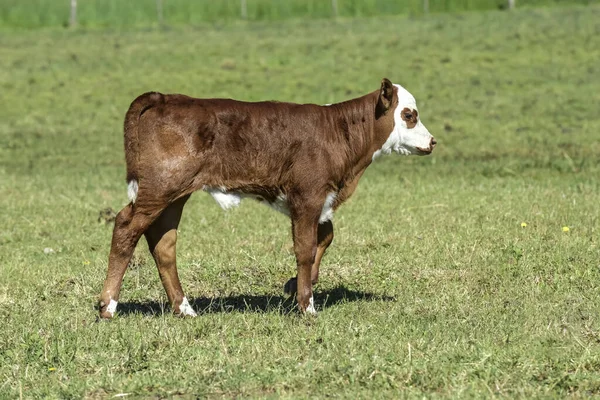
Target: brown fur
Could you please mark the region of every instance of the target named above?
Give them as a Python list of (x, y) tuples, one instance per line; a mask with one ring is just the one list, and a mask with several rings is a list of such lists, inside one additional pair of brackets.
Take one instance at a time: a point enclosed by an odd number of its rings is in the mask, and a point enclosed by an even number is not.
[(125, 149), (128, 181), (135, 179), (139, 185), (136, 201), (123, 209), (116, 217), (107, 276), (100, 298), (100, 313), (102, 317), (111, 317), (106, 308), (110, 300), (118, 300), (122, 278), (137, 241), (145, 233), (169, 299), (177, 314), (184, 295), (177, 274), (175, 256), (176, 231), (184, 204), (191, 193), (204, 188), (224, 188), (228, 191), (252, 194), (272, 203), (281, 194), (286, 195), (290, 212), (297, 267), (297, 282), (287, 282), (297, 293), (299, 308), (305, 312), (312, 294), (312, 283), (317, 283), (320, 260), (334, 237), (332, 223), (318, 223), (326, 196), (333, 191), (338, 194), (334, 205), (335, 209), (352, 195), (363, 172), (371, 162), (374, 152), (382, 147), (394, 127), (393, 113), (397, 105), (396, 88), (385, 78), (379, 90), (358, 98), (329, 106), (272, 102), (249, 103), (226, 99), (198, 99), (182, 95), (165, 95), (158, 93), (147, 93), (138, 97), (130, 106), (125, 119)]
[(413, 109), (410, 109), (405, 107), (401, 112), (401, 118), (406, 122), (408, 130), (413, 128), (417, 125), (418, 119), (418, 111)]

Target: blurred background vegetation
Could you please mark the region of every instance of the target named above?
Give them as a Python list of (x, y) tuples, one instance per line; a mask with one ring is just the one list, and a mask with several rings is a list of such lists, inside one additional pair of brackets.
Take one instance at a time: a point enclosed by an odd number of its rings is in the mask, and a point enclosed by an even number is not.
[[(501, 9), (508, 9), (509, 0), (320, 0), (115, 0), (78, 0), (77, 5), (77, 25), (85, 27), (109, 27), (122, 28), (134, 26), (149, 26), (159, 24), (191, 24), (241, 19), (258, 20), (277, 20), (297, 18), (364, 17), (386, 15), (421, 15), (427, 12), (454, 12)], [(15, 29), (69, 26), (71, 0), (3, 0), (0, 4), (0, 29)], [(514, 0), (516, 7), (531, 7), (599, 3), (600, 0)]]

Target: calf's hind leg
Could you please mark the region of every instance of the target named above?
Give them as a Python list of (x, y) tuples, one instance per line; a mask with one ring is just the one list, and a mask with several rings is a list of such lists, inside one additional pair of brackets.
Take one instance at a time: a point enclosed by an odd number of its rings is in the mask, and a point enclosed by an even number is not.
[(196, 316), (195, 312), (184, 295), (178, 275), (176, 264), (176, 252), (177, 230), (184, 206), (189, 197), (189, 195), (175, 201), (174, 203), (170, 204), (149, 228), (145, 233), (149, 248), (157, 266), (160, 277), (170, 303), (175, 314), (181, 316)]
[(98, 304), (100, 317), (108, 319), (113, 317), (116, 310), (117, 304), (119, 298), (122, 280), (137, 243), (142, 234), (146, 231), (162, 210), (159, 208), (154, 211), (145, 210), (145, 212), (139, 212), (139, 208), (130, 203), (117, 214), (113, 231), (107, 276), (105, 280)]

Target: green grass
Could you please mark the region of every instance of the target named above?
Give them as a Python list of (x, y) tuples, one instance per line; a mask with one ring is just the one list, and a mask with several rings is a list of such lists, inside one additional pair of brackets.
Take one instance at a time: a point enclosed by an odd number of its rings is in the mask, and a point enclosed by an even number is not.
[[(84, 27), (102, 27), (125, 28), (133, 26), (158, 26), (157, 0), (85, 0), (78, 3), (77, 14), (78, 25)], [(3, 0), (0, 6), (0, 29), (13, 29), (68, 26), (70, 13), (70, 2), (66, 0)], [(195, 24), (241, 19), (241, 0), (162, 0), (162, 9), (163, 23), (168, 25)], [(247, 0), (247, 18), (251, 20), (281, 20), (293, 18), (330, 18), (335, 14), (330, 0)], [(424, 0), (337, 0), (338, 16), (345, 17), (404, 15), (418, 16), (424, 13)], [(506, 9), (509, 0), (430, 0), (429, 13)], [(597, 4), (600, 0), (516, 0), (517, 7), (532, 7), (577, 4)]]
[[(272, 23), (233, 23), (225, 26), (120, 32), (48, 30), (0, 35), (0, 88), (3, 100), (0, 115), (0, 398), (95, 398), (130, 393), (142, 397), (187, 396), (211, 397), (478, 398), (580, 398), (600, 395), (600, 255), (599, 239), (600, 169), (600, 6), (430, 16), (413, 20), (400, 17)], [(325, 257), (316, 296), (319, 314), (315, 319), (298, 316), (282, 294), (282, 284), (295, 273), (288, 219), (250, 201), (226, 214), (204, 193), (195, 194), (185, 208), (178, 246), (179, 270), (186, 293), (200, 313), (199, 318), (182, 320), (170, 316), (158, 275), (142, 240), (125, 278), (118, 318), (98, 324), (94, 307), (106, 272), (112, 226), (96, 222), (100, 209), (119, 209), (127, 202), (122, 141), (122, 118), (132, 98), (145, 91), (181, 92), (199, 97), (222, 96), (248, 100), (270, 99), (324, 103), (344, 100), (377, 89), (383, 76), (406, 86), (417, 98), (423, 120), (440, 144), (431, 158), (387, 156), (368, 169), (354, 197), (335, 216), (336, 239)]]

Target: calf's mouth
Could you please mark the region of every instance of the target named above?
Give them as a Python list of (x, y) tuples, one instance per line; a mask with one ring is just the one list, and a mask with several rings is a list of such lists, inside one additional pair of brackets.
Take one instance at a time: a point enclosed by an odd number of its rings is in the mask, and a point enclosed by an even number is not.
[(430, 144), (428, 148), (416, 147), (417, 151), (418, 151), (418, 155), (427, 155), (431, 154), (437, 143), (437, 141), (432, 137), (430, 141)]

